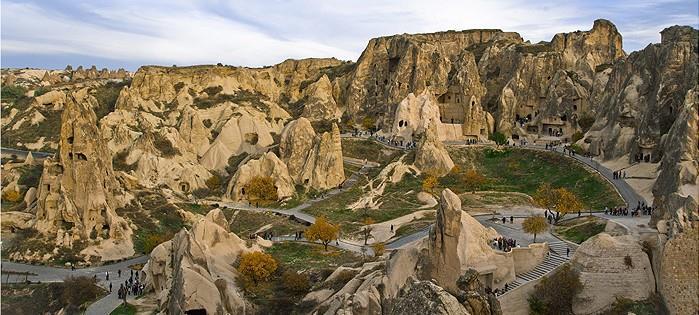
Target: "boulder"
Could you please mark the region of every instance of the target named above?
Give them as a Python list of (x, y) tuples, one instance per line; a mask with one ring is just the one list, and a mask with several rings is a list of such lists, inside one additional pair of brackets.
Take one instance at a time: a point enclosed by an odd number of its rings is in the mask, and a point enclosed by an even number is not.
[(596, 314), (606, 309), (619, 298), (624, 298), (637, 301), (649, 298), (655, 291), (655, 280), (648, 256), (634, 237), (629, 235), (613, 237), (605, 233), (601, 233), (584, 242), (576, 251), (572, 259), (572, 267), (580, 272), (580, 280), (583, 285), (582, 291), (574, 298), (573, 307), (574, 314)]
[(427, 314), (456, 315), (485, 314), (487, 313), (470, 313), (464, 307), (456, 298), (441, 287), (430, 281), (417, 281), (413, 279), (405, 288), (405, 293), (400, 297), (395, 300), (393, 308), (389, 314)]
[(280, 200), (294, 195), (295, 191), (294, 181), (289, 174), (286, 164), (279, 159), (273, 152), (267, 152), (258, 159), (252, 159), (248, 161), (243, 165), (239, 167), (235, 174), (233, 175), (228, 184), (226, 193), (224, 197), (228, 199), (236, 201), (243, 200), (247, 200), (247, 196), (245, 192), (245, 186), (253, 177), (271, 177), (277, 190), (277, 195)]

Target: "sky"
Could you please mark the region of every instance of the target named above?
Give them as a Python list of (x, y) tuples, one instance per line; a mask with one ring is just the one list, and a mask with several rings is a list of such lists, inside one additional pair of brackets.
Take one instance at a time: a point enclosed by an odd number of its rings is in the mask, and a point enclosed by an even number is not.
[(27, 67), (61, 69), (67, 64), (136, 70), (140, 65), (183, 65), (220, 63), (239, 66), (263, 66), (275, 64), (289, 58), (328, 57), (356, 61), (371, 38), (404, 33), (420, 33), (477, 28), (494, 28), (517, 32), (531, 42), (548, 41), (557, 33), (591, 29), (594, 19), (604, 18), (613, 22), (622, 34), (624, 50), (630, 52), (660, 41), (659, 31), (673, 25), (689, 25), (699, 29), (699, 0), (589, 0), (585, 1), (521, 0), (447, 1), (408, 0), (396, 1), (360, 0), (327, 0), (323, 1), (299, 0), (238, 1), (206, 0), (197, 1), (161, 0), (90, 1), (78, 0), (0, 0), (0, 62), (2, 67)]

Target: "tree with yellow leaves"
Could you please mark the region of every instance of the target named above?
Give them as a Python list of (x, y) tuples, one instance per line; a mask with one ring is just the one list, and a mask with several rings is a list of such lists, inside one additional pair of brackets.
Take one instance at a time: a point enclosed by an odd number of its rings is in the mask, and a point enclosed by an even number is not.
[(256, 284), (260, 281), (266, 281), (276, 270), (278, 266), (277, 262), (271, 255), (258, 251), (241, 254), (239, 265), (237, 269), (243, 275), (250, 279)]
[(319, 241), (324, 245), (325, 251), (327, 251), (327, 247), (330, 242), (337, 239), (339, 231), (338, 227), (328, 222), (326, 218), (320, 216), (310, 227), (306, 229), (304, 233), (307, 239), (312, 242)]
[(2, 199), (7, 201), (14, 202), (18, 202), (21, 198), (21, 196), (19, 192), (14, 190), (9, 190), (2, 194)]
[(535, 204), (548, 210), (555, 210), (557, 214), (554, 221), (558, 222), (566, 213), (576, 212), (582, 209), (582, 204), (575, 194), (564, 188), (553, 188), (547, 182), (539, 186), (533, 197)]
[(525, 219), (522, 224), (523, 231), (527, 233), (534, 235), (534, 242), (536, 242), (536, 238), (537, 234), (543, 233), (547, 228), (547, 224), (546, 219), (542, 216), (532, 216)]
[(477, 172), (475, 169), (469, 169), (463, 176), (463, 180), (465, 188), (475, 194), (475, 190), (480, 189), (481, 186), (486, 183), (487, 180), (486, 177)]
[(277, 190), (274, 184), (274, 180), (268, 176), (254, 176), (244, 187), (245, 191), (248, 196), (248, 200), (276, 201), (278, 199)]
[(385, 250), (385, 244), (382, 242), (378, 242), (371, 245), (374, 253), (374, 257), (377, 257), (382, 256)]
[(432, 174), (426, 173), (422, 183), (422, 187), (423, 191), (429, 192), (433, 192), (433, 190), (437, 183), (437, 178), (436, 176)]

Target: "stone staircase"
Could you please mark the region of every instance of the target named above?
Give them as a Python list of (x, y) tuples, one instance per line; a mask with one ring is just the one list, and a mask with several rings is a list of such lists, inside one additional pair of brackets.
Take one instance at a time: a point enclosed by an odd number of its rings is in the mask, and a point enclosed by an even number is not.
[[(533, 270), (516, 276), (515, 281), (507, 284), (507, 290), (505, 290), (498, 295), (498, 299), (520, 286), (528, 282), (537, 280), (549, 274), (549, 273), (570, 260), (573, 255), (575, 248), (564, 242), (561, 241), (549, 242), (549, 255), (545, 258), (543, 262), (536, 266)], [(570, 254), (566, 257), (566, 249), (570, 247)]]

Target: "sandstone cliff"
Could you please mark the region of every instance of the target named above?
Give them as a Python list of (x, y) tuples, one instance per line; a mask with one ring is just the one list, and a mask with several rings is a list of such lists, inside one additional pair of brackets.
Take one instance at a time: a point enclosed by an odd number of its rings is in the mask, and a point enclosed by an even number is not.
[(589, 143), (589, 151), (606, 159), (612, 159), (628, 155), (631, 162), (638, 153), (654, 162), (660, 161), (664, 152), (659, 144), (662, 135), (666, 134), (679, 114), (687, 91), (695, 86), (699, 75), (697, 63), (697, 45), (698, 31), (688, 27), (676, 26), (663, 30), (661, 43), (650, 45), (640, 51), (632, 53), (626, 60), (614, 64), (601, 99), (600, 110), (594, 124), (581, 143)]
[(228, 230), (228, 222), (220, 209), (214, 209), (195, 223), (190, 231), (184, 229), (176, 234), (174, 238), (159, 245), (154, 249), (148, 262), (143, 270), (146, 276), (145, 283), (155, 291), (161, 311), (166, 314), (180, 314), (194, 310), (205, 310), (207, 314), (246, 314), (252, 312), (251, 304), (245, 300), (236, 282), (239, 274), (232, 264), (241, 254), (249, 251), (244, 241)]

